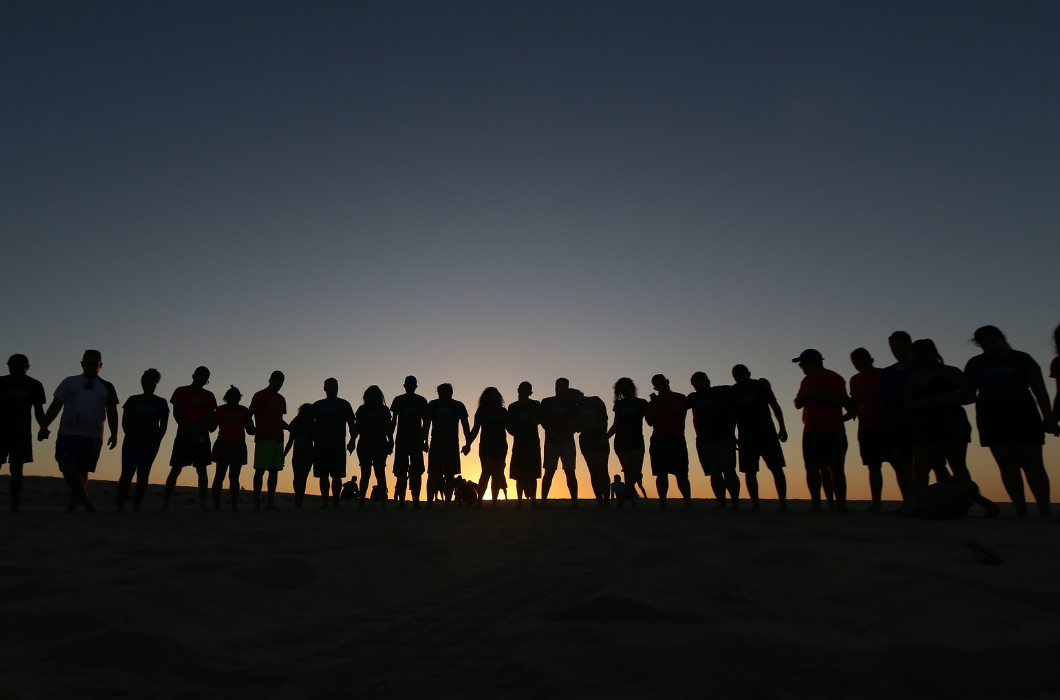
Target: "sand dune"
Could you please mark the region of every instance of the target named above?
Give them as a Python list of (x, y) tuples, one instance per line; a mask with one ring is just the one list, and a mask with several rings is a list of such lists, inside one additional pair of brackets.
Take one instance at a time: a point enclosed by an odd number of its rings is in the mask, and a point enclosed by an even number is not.
[[(5, 552), (0, 562), (0, 698), (395, 697), (786, 697), (947, 698), (1056, 697), (1060, 689), (1053, 663), (1060, 650), (1060, 525), (1037, 519), (925, 523), (866, 513), (812, 515), (797, 501), (790, 513), (712, 512), (706, 502), (696, 511), (571, 509), (559, 502), (542, 511), (499, 509), (318, 510), (314, 498), (298, 513), (284, 495), (279, 512), (198, 512), (193, 492), (182, 488), (170, 513), (158, 512), (160, 498), (152, 491), (145, 513), (112, 513), (113, 483), (92, 484), (100, 513), (62, 516), (64, 486), (56, 479), (29, 478), (23, 514), (0, 513)], [(990, 567), (961, 541), (976, 540), (1001, 554), (1003, 564)]]

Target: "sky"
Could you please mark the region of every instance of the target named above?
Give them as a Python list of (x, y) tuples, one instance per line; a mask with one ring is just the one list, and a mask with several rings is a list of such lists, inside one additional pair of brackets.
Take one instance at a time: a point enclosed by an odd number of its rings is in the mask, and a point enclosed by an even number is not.
[[(472, 411), (482, 388), (496, 385), (510, 402), (520, 381), (530, 380), (540, 400), (559, 376), (609, 402), (616, 378), (632, 376), (645, 396), (657, 371), (683, 392), (694, 370), (725, 384), (738, 361), (772, 382), (793, 436), (785, 447), (792, 498), (805, 498), (799, 414), (791, 403), (802, 374), (790, 360), (806, 347), (821, 349), (827, 366), (850, 378), (849, 351), (867, 346), (881, 367), (891, 362), (885, 338), (896, 329), (935, 339), (947, 363), (961, 366), (978, 351), (968, 341), (978, 325), (998, 324), (1016, 347), (1048, 365), (1058, 297), (1060, 154), (1060, 6), (1052, 2), (226, 2), (11, 2), (0, 8), (0, 235), (4, 249), (2, 353), (24, 352), (49, 395), (90, 347), (103, 351), (103, 373), (125, 401), (148, 366), (163, 372), (159, 393), (168, 398), (199, 364), (209, 366), (217, 396), (233, 383), (249, 398), (279, 368), (290, 408), (322, 397), (322, 380), (333, 376), (355, 407), (367, 385), (378, 384), (389, 402), (410, 372), (430, 399), (436, 384), (449, 381)], [(993, 460), (973, 439), (970, 468), (989, 498), (1005, 499)], [(868, 498), (866, 472), (853, 448), (847, 460), (851, 498)], [(38, 445), (30, 474), (56, 474), (51, 442)], [(1045, 456), (1058, 495), (1059, 441), (1049, 437)], [(117, 478), (117, 451), (104, 455), (97, 478)], [(710, 489), (693, 455), (693, 494), (708, 498)], [(168, 473), (168, 438), (151, 476), (159, 484)], [(464, 474), (479, 475), (476, 451), (464, 459)], [(884, 498), (898, 498), (889, 475)], [(775, 494), (766, 474), (762, 496)]]

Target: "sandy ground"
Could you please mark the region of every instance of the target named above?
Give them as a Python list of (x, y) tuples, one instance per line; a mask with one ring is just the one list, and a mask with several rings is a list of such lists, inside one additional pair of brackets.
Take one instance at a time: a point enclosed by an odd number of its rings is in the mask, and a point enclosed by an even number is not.
[[(93, 494), (103, 513), (62, 516), (65, 488), (58, 479), (28, 478), (23, 513), (6, 513), (7, 477), (0, 479), (2, 550), (0, 561), (0, 698), (35, 698), (612, 697), (987, 698), (1060, 696), (1056, 660), (1060, 651), (1060, 525), (1038, 519), (926, 523), (870, 513), (813, 514), (797, 501), (790, 512), (713, 512), (705, 501), (694, 511), (572, 509), (561, 501), (544, 510), (386, 509), (320, 511), (313, 497), (299, 513), (285, 494), (279, 512), (198, 512), (191, 490), (182, 488), (170, 513), (161, 513), (158, 488), (148, 496), (148, 512), (119, 514), (112, 511), (113, 483), (94, 483)], [(1004, 563), (988, 566), (961, 542), (972, 538), (999, 552)]]

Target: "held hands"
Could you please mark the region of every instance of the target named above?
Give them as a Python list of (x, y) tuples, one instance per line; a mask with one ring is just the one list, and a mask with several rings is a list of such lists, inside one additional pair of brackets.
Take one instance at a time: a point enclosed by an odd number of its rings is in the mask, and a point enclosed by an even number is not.
[(466, 456), (470, 454), (471, 448), (470, 444), (466, 444), (462, 447), (461, 451), (464, 456)]
[(423, 441), (423, 449), (424, 453), (429, 452), (429, 441), (426, 437)]
[(346, 447), (348, 454), (352, 455), (355, 449), (355, 439), (351, 439), (347, 445)]
[(50, 435), (49, 429), (45, 427), (41, 427), (38, 432), (37, 437), (38, 441), (43, 441), (47, 439)]
[(116, 433), (112, 433), (109, 438), (107, 442), (109, 449), (113, 450), (116, 446), (118, 441)]
[(782, 428), (778, 433), (778, 437), (781, 442), (786, 442), (788, 438), (788, 434), (786, 430)]

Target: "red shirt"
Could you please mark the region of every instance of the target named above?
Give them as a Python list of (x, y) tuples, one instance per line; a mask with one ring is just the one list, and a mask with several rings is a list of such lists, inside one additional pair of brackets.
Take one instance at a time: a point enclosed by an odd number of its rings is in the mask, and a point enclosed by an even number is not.
[(255, 393), (248, 409), (253, 412), (256, 430), (255, 441), (264, 441), (268, 440), (283, 441), (283, 417), (286, 413), (286, 403), (284, 397), (278, 393), (264, 389)]
[(685, 413), (687, 409), (687, 403), (685, 395), (675, 392), (664, 395), (656, 395), (649, 402), (647, 408), (648, 415), (657, 408), (664, 406), (671, 410), (676, 410), (676, 413), (663, 416), (648, 421), (653, 427), (652, 435), (664, 438), (673, 437), (683, 437), (685, 433)]
[(812, 388), (824, 395), (834, 396), (843, 400), (841, 405), (832, 405), (820, 399), (807, 399), (803, 405), (803, 415), (804, 433), (844, 433), (843, 407), (849, 400), (844, 379), (833, 371), (826, 369), (816, 375), (805, 375), (796, 398), (800, 399), (805, 391)]
[(179, 415), (179, 432), (186, 435), (197, 437), (209, 436), (209, 427), (203, 424), (198, 427), (183, 427), (199, 424), (213, 411), (218, 407), (213, 393), (203, 388), (197, 388), (191, 385), (176, 388), (170, 401), (174, 407), (174, 413)]
[(869, 428), (880, 428), (889, 426), (888, 415), (884, 407), (881, 392), (881, 370), (874, 368), (870, 373), (859, 372), (850, 379), (850, 395), (854, 401), (860, 429)]
[(235, 444), (246, 444), (245, 422), (250, 409), (240, 405), (233, 406), (226, 404), (216, 409), (215, 414), (218, 424), (218, 432), (217, 441)]

